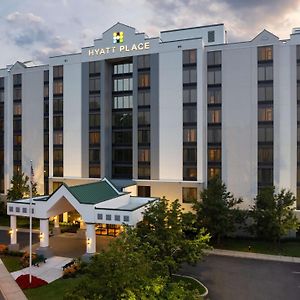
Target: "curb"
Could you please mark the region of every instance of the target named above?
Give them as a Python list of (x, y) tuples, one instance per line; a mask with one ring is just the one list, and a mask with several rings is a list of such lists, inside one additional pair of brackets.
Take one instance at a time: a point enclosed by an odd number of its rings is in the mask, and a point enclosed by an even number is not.
[(175, 274), (171, 274), (174, 276), (187, 278), (192, 279), (202, 286), (204, 287), (205, 291), (203, 294), (200, 294), (201, 297), (206, 298), (208, 295), (208, 290), (206, 286), (204, 284), (194, 277), (185, 275)]
[(208, 254), (214, 255), (225, 256), (243, 258), (251, 259), (264, 260), (270, 261), (285, 262), (296, 263), (300, 263), (300, 257), (296, 257), (277, 255), (273, 255), (257, 253), (250, 252), (236, 251), (219, 249), (215, 249), (213, 250), (206, 250), (205, 253)]

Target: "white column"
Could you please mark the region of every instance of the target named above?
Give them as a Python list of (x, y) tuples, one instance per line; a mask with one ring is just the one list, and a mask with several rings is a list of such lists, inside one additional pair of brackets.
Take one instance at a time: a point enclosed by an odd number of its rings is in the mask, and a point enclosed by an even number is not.
[(48, 247), (49, 245), (49, 220), (47, 219), (40, 219), (40, 247)]
[(59, 216), (55, 216), (54, 219), (54, 226), (55, 228), (59, 228)]
[(95, 225), (96, 224), (86, 223), (86, 253), (88, 254), (92, 254), (96, 253), (96, 236), (95, 229)]
[(11, 215), (10, 218), (10, 229), (11, 227), (10, 234), (11, 242), (9, 243), (13, 244), (17, 244), (17, 217), (13, 215)]
[(64, 212), (66, 213), (63, 213), (63, 222), (68, 223), (68, 212)]

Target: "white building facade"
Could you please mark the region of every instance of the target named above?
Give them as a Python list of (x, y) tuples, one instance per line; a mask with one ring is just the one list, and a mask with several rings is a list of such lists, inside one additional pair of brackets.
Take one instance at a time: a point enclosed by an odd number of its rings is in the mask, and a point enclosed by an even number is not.
[(48, 65), (32, 66), (28, 63), (16, 63), (0, 71), (0, 190), (4, 194), (10, 186), (10, 180), (14, 172), (30, 173), (30, 160), (32, 158), (39, 194), (49, 194), (62, 182), (72, 185), (87, 183), (105, 177), (118, 181), (123, 188), (130, 179), (137, 185), (129, 187), (133, 195), (157, 197), (165, 196), (169, 200), (179, 199), (187, 210), (191, 207), (190, 200), (199, 197), (199, 193), (213, 175), (219, 175), (233, 194), (244, 199), (244, 207), (249, 208), (260, 187), (273, 185), (277, 188), (288, 188), (297, 196), (297, 188), (300, 184), (300, 147), (299, 117), (300, 112), (300, 31), (294, 30), (289, 40), (280, 40), (270, 32), (264, 30), (252, 40), (238, 43), (227, 43), (224, 24), (179, 29), (161, 32), (160, 37), (151, 38), (124, 24), (118, 23), (103, 33), (102, 38), (95, 40), (93, 46), (82, 48), (81, 53), (50, 57)]

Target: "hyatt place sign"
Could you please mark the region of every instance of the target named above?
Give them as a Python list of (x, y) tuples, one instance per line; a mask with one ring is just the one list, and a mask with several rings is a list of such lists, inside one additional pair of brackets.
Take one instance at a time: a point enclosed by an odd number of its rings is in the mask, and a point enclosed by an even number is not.
[(150, 45), (149, 42), (142, 42), (144, 43), (139, 43), (135, 44), (135, 43), (129, 46), (130, 45), (122, 45), (109, 47), (101, 48), (97, 48), (89, 49), (88, 54), (90, 56), (98, 56), (107, 54), (112, 53), (117, 53), (128, 52), (137, 51), (148, 50), (150, 49)]

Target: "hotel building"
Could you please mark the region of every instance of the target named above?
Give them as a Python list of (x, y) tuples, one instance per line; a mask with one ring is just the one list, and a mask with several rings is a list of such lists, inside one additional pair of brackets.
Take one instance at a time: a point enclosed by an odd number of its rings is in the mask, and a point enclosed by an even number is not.
[(111, 179), (116, 185), (139, 196), (165, 197), (170, 200), (179, 199), (185, 208), (191, 208), (190, 200), (199, 197), (199, 193), (213, 175), (219, 175), (236, 197), (243, 197), (245, 209), (250, 206), (260, 187), (271, 185), (289, 189), (300, 197), (300, 30), (294, 29), (288, 40), (282, 40), (265, 30), (248, 42), (228, 43), (225, 29), (223, 24), (162, 31), (159, 37), (151, 38), (124, 24), (118, 23), (104, 32), (100, 39), (96, 39), (93, 46), (82, 48), (82, 52), (58, 56), (49, 58), (48, 65), (34, 65), (28, 62), (18, 62), (0, 70), (0, 192), (5, 194), (14, 173), (22, 171), (29, 174), (32, 159), (39, 194), (49, 194), (63, 182), (71, 186), (95, 181), (104, 177)]

